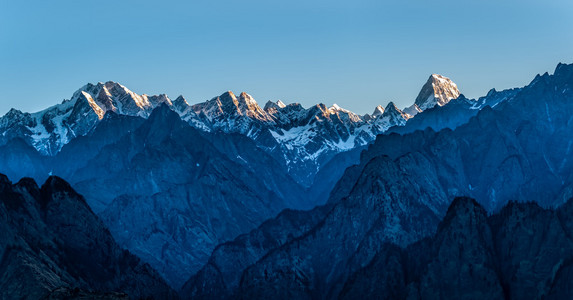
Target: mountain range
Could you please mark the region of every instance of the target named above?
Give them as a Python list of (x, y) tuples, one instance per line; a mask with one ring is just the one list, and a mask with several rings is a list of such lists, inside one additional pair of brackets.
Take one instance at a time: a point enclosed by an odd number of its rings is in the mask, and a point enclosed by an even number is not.
[[(430, 76), (412, 105), (402, 110), (391, 102), (384, 108), (378, 105), (372, 114), (361, 116), (335, 105), (318, 104), (312, 107), (268, 101), (262, 109), (249, 94), (227, 92), (208, 101), (191, 105), (181, 96), (172, 101), (167, 95), (141, 96), (114, 82), (88, 84), (75, 92), (70, 100), (34, 114), (12, 110), (0, 119), (0, 172), (15, 180), (29, 176), (38, 182), (66, 179), (66, 194), (80, 195), (119, 247), (123, 247), (157, 271), (184, 298), (260, 298), (274, 297), (319, 298), (354, 297), (367, 290), (383, 297), (433, 295), (439, 297), (446, 290), (430, 279), (441, 276), (453, 276), (457, 269), (448, 269), (440, 276), (430, 272), (445, 263), (429, 253), (410, 265), (407, 258), (426, 246), (439, 250), (442, 229), (458, 196), (475, 198), (475, 207), (486, 212), (479, 222), (490, 224), (488, 213), (498, 212), (512, 200), (520, 202), (534, 201), (544, 208), (557, 208), (571, 197), (570, 129), (573, 65), (558, 64), (554, 74), (539, 75), (526, 87), (500, 91), (493, 90), (477, 100), (465, 98), (450, 79), (436, 74)], [(76, 287), (87, 293), (99, 290), (141, 295), (137, 290), (102, 285), (91, 277), (80, 283), (72, 280), (49, 286)], [(486, 284), (501, 285), (501, 294), (518, 293), (499, 272), (513, 266), (500, 265), (497, 251), (483, 259), (499, 278)], [(392, 259), (394, 271), (410, 274), (401, 279), (379, 268)], [(546, 286), (539, 295), (563, 295), (567, 291)], [(390, 285), (397, 294), (387, 296), (380, 287)], [(502, 240), (497, 237), (487, 237), (487, 244)], [(569, 259), (563, 252), (550, 258)], [(163, 296), (172, 297), (172, 292), (165, 288)], [(151, 280), (160, 287), (164, 279)], [(488, 230), (499, 230), (494, 221)], [(474, 283), (473, 275), (463, 280)]]
[[(297, 103), (286, 105), (280, 101), (266, 103), (263, 110), (252, 97), (244, 92), (237, 96), (229, 91), (208, 101), (191, 105), (181, 95), (173, 101), (164, 94), (153, 96), (136, 94), (119, 83), (107, 82), (106, 83), (88, 84), (76, 91), (69, 100), (36, 113), (26, 113), (13, 109), (0, 118), (0, 145), (7, 143), (15, 138), (20, 138), (44, 155), (53, 156), (60, 152), (64, 146), (74, 139), (91, 133), (103, 119), (107, 112), (113, 112), (120, 115), (148, 118), (154, 109), (163, 104), (168, 106), (193, 127), (206, 132), (222, 131), (226, 133), (237, 133), (253, 139), (259, 148), (270, 154), (287, 169), (289, 174), (303, 186), (310, 187), (321, 166), (325, 165), (335, 154), (366, 145), (374, 140), (375, 136), (393, 126), (402, 125), (413, 116), (406, 113), (399, 109), (391, 102), (384, 108), (377, 106), (372, 115), (359, 116), (335, 104), (329, 107), (321, 103), (306, 109)], [(423, 100), (417, 99), (414, 105), (416, 112), (423, 110), (417, 108), (419, 104), (425, 109), (444, 105), (460, 94), (455, 84), (445, 77), (433, 74), (423, 88), (418, 99), (423, 95)]]
[[(216, 245), (248, 232), (286, 208), (309, 209), (326, 202), (332, 188), (347, 167), (358, 162), (360, 152), (377, 134), (393, 126), (403, 126), (410, 117), (390, 102), (385, 109), (378, 106), (372, 115), (360, 116), (334, 105), (329, 108), (322, 103), (305, 110), (299, 103), (286, 105), (280, 101), (267, 103), (263, 110), (249, 94), (242, 93), (237, 97), (230, 91), (203, 103), (191, 105), (181, 96), (172, 101), (165, 95), (151, 96), (135, 94), (116, 82), (88, 84), (75, 92), (70, 100), (33, 114), (12, 110), (0, 119), (0, 168), (11, 178), (32, 177), (40, 183), (52, 175), (67, 178), (77, 191), (86, 196), (89, 205), (103, 220), (119, 243), (149, 263), (177, 288), (204, 265)], [(446, 103), (450, 100), (439, 93), (436, 99), (427, 98), (434, 103)]]
[[(538, 75), (527, 87), (507, 92), (514, 95), (492, 107), (486, 106), (466, 123), (454, 129), (446, 128), (437, 132), (429, 128), (405, 134), (392, 133), (378, 136), (375, 142), (362, 153), (360, 164), (348, 168), (332, 192), (328, 204), (308, 212), (283, 215), (262, 225), (256, 230), (216, 249), (206, 266), (184, 286), (182, 294), (197, 298), (208, 298), (220, 295), (243, 298), (262, 298), (286, 295), (297, 298), (337, 298), (348, 284), (349, 276), (367, 266), (379, 252), (385, 251), (387, 243), (403, 248), (435, 233), (450, 204), (456, 196), (471, 196), (490, 213), (498, 211), (511, 200), (521, 202), (534, 201), (544, 207), (556, 207), (565, 203), (571, 196), (573, 166), (568, 158), (571, 141), (571, 117), (573, 110), (573, 65), (558, 64), (554, 74)], [(293, 234), (285, 239), (282, 234), (272, 234), (280, 229)], [(237, 255), (241, 255), (242, 260), (231, 260)], [(565, 256), (555, 256), (567, 260)]]

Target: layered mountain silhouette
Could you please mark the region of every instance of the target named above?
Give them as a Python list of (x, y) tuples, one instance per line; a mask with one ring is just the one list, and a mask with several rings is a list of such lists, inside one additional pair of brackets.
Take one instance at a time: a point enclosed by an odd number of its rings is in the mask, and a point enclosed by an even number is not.
[(384, 245), (369, 264), (352, 275), (342, 288), (340, 299), (355, 299), (360, 296), (370, 299), (496, 299), (567, 299), (573, 296), (570, 285), (573, 254), (573, 241), (571, 237), (571, 200), (556, 210), (544, 209), (532, 202), (526, 203), (510, 202), (496, 214), (488, 216), (486, 210), (471, 198), (457, 198), (450, 206), (446, 215), (438, 227), (436, 234), (404, 248), (389, 244)]
[(13, 110), (0, 119), (0, 170), (15, 180), (28, 176), (42, 182), (51, 174), (68, 179), (75, 189), (86, 196), (89, 205), (102, 219), (119, 243), (156, 268), (177, 289), (205, 264), (216, 245), (248, 232), (284, 209), (309, 209), (326, 202), (332, 189), (347, 167), (359, 162), (359, 154), (375, 135), (394, 126), (402, 126), (413, 118), (390, 103), (384, 110), (379, 106), (371, 116), (359, 116), (336, 105), (330, 107), (320, 104), (307, 109), (298, 104), (286, 105), (280, 101), (267, 103), (263, 110), (249, 94), (241, 93), (238, 97), (230, 91), (203, 103), (191, 105), (182, 96), (172, 101), (166, 95), (152, 96), (135, 94), (118, 83), (109, 82), (83, 86), (71, 99), (38, 113), (30, 114)]
[[(404, 135), (397, 134), (379, 135), (375, 143), (362, 153), (360, 165), (348, 168), (331, 194), (329, 205), (304, 214), (317, 215), (321, 220), (298, 225), (304, 230), (288, 229), (294, 233), (292, 238), (251, 256), (248, 264), (223, 259), (245, 251), (234, 247), (228, 253), (224, 246), (217, 249), (207, 265), (186, 284), (182, 294), (194, 297), (209, 297), (219, 294), (249, 297), (270, 297), (284, 295), (300, 298), (332, 298), (340, 295), (350, 275), (369, 264), (377, 253), (383, 251), (388, 243), (405, 247), (435, 233), (439, 222), (446, 214), (447, 208), (456, 196), (472, 196), (488, 212), (497, 212), (510, 201), (526, 202), (534, 201), (543, 207), (556, 207), (566, 202), (571, 196), (572, 179), (570, 175), (573, 166), (568, 158), (571, 138), (570, 117), (573, 110), (573, 65), (559, 64), (553, 75), (546, 74), (536, 77), (526, 88), (507, 92), (507, 97), (492, 108), (488, 105), (467, 123), (452, 130), (448, 128), (437, 132), (431, 129), (420, 130)], [(264, 240), (273, 241), (271, 221), (256, 229), (271, 236)], [(236, 241), (246, 245), (251, 244), (249, 235), (239, 237)], [(219, 268), (232, 271), (220, 275), (212, 271)], [(230, 279), (224, 277), (231, 273), (236, 274)], [(448, 106), (433, 108), (441, 110)]]
[[(542, 211), (565, 204), (572, 194), (571, 163), (568, 159), (571, 129), (573, 66), (559, 64), (553, 75), (539, 75), (526, 87), (502, 91), (493, 90), (478, 100), (464, 98), (450, 79), (432, 74), (412, 106), (402, 110), (392, 104), (377, 107), (371, 115), (360, 116), (336, 105), (328, 107), (320, 103), (307, 109), (296, 103), (268, 102), (262, 109), (249, 94), (228, 92), (202, 103), (190, 104), (182, 97), (137, 95), (115, 82), (86, 85), (61, 104), (31, 115), (13, 110), (0, 119), (0, 170), (13, 180), (32, 176), (38, 183), (60, 177), (69, 181), (113, 236), (113, 241), (149, 264), (151, 286), (162, 286), (158, 273), (185, 298), (264, 298), (273, 297), (320, 298), (355, 297), (363, 290), (380, 297), (444, 297), (449, 291), (434, 280), (441, 276), (468, 283), (459, 293), (474, 289), (477, 297), (520, 295), (504, 270), (515, 267), (499, 263), (501, 252), (489, 246), (503, 239), (478, 235), (477, 251), (496, 250), (485, 257), (464, 256), (451, 268), (433, 252), (418, 255), (422, 248), (438, 249), (447, 234), (452, 242), (467, 232), (441, 231), (447, 221), (452, 201), (459, 196), (474, 197), (473, 207), (479, 230), (498, 230), (489, 214), (498, 212), (511, 201), (537, 203)], [(142, 292), (124, 289), (89, 278), (80, 283), (70, 280), (51, 285), (41, 292), (56, 297), (104, 292), (116, 298), (124, 295), (172, 295), (170, 290)], [(539, 285), (539, 296), (566, 295), (566, 276), (554, 282)], [(478, 276), (463, 274), (471, 265), (478, 274), (495, 274), (496, 278), (480, 282)], [(526, 256), (510, 252), (504, 259)], [(419, 255), (419, 260), (409, 263), (408, 256)], [(567, 255), (550, 256), (567, 261)], [(389, 264), (388, 270), (378, 271), (383, 264)], [(65, 218), (72, 212), (61, 210)], [(491, 285), (491, 289), (483, 293), (482, 288)], [(524, 286), (534, 279), (524, 279)]]

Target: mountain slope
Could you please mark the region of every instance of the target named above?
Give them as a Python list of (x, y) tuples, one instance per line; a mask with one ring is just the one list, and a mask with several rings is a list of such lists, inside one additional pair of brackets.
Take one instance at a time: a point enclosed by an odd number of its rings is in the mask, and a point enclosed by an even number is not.
[(13, 186), (4, 175), (0, 175), (0, 227), (3, 233), (0, 243), (1, 262), (0, 294), (2, 298), (21, 298), (36, 299), (49, 296), (53, 291), (58, 293), (76, 288), (94, 291), (123, 292), (134, 298), (152, 297), (157, 298), (175, 298), (176, 295), (152, 268), (127, 251), (120, 248), (102, 223), (90, 210), (83, 197), (79, 195), (64, 181), (56, 177), (50, 177), (40, 189), (32, 179), (23, 179)]

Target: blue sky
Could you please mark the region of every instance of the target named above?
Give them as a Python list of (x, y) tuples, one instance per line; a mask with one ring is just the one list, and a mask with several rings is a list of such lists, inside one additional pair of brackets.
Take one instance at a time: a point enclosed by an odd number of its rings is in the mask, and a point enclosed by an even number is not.
[(502, 89), (526, 85), (537, 73), (552, 72), (558, 62), (573, 63), (573, 0), (541, 1), (455, 1), (445, 0), (423, 1), (321, 1), (141, 1), (119, 0), (112, 1), (56, 0), (52, 1), (0, 0), (0, 116), (13, 107), (26, 111), (36, 111), (60, 102), (86, 83), (111, 80), (120, 82), (135, 92), (151, 94), (166, 93), (173, 99), (182, 93), (190, 103), (202, 102), (227, 90), (250, 92), (262, 106), (267, 100), (280, 99), (287, 103), (299, 102), (306, 106), (321, 102), (330, 105), (334, 103), (359, 113), (370, 113), (376, 105), (393, 101), (401, 107), (410, 105), (430, 74), (437, 73), (450, 77), (467, 97), (479, 97), (492, 88)]

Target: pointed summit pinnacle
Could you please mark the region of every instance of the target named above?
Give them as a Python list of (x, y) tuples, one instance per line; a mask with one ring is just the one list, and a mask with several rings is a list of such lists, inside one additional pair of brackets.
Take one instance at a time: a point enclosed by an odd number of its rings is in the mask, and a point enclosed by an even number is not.
[(436, 74), (432, 74), (422, 88), (417, 98), (416, 97), (415, 103), (422, 111), (427, 109), (432, 108), (437, 105), (442, 106), (446, 104), (451, 100), (459, 97), (460, 93), (457, 87), (457, 85), (448, 78), (441, 75)]

